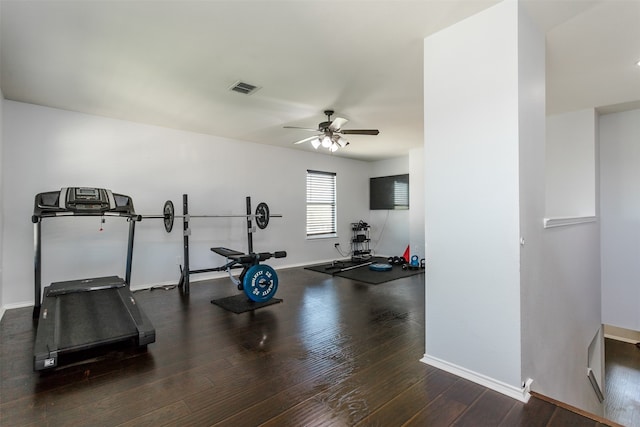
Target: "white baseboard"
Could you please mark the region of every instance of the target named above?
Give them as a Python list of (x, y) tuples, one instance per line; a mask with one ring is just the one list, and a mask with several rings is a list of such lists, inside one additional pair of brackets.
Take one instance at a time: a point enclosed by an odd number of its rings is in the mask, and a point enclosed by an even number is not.
[(21, 308), (29, 307), (33, 307), (34, 304), (32, 300), (28, 302), (20, 302), (16, 303), (6, 304), (2, 307), (3, 312), (7, 310)]
[(6, 304), (1, 307), (0, 308), (0, 321), (1, 321), (6, 311), (9, 310), (13, 309), (29, 307), (33, 307), (33, 302), (18, 302), (20, 303), (16, 303)]
[(528, 379), (521, 388), (515, 387), (484, 375), (431, 356), (425, 354), (421, 361), (422, 362), (471, 381), (512, 398), (525, 403), (530, 399), (530, 390), (533, 379)]

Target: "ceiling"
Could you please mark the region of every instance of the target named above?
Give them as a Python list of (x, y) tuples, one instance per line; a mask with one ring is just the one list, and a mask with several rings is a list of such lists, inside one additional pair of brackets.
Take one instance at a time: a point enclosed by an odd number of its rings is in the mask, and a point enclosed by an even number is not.
[[(282, 126), (316, 127), (325, 118), (323, 110), (334, 109), (337, 116), (350, 119), (343, 129), (380, 128), (380, 136), (349, 135), (350, 145), (332, 155), (371, 161), (400, 156), (423, 144), (423, 38), (495, 4), (497, 0), (257, 1), (168, 1), (62, 1), (0, 0), (0, 87), (6, 99), (143, 123), (302, 150), (313, 150), (310, 144), (292, 145), (294, 141), (313, 135), (302, 130), (286, 129)], [(597, 107), (607, 112), (640, 107), (640, 67), (634, 64), (640, 59), (640, 0), (530, 0), (522, 2), (547, 39), (547, 114)], [(244, 96), (228, 89), (239, 80), (261, 87), (254, 94)]]

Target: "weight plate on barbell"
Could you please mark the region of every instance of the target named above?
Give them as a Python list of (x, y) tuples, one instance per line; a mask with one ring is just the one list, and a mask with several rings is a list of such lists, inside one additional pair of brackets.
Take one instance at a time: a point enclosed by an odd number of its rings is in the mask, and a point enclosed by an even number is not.
[(243, 278), (243, 289), (248, 298), (255, 302), (266, 302), (274, 296), (277, 290), (278, 284), (278, 279), (277, 274), (273, 268), (265, 264), (257, 264), (259, 265), (254, 265), (249, 268)]
[[(255, 214), (247, 215), (193, 215), (177, 216), (189, 219), (188, 218), (229, 217), (240, 217), (255, 218), (257, 226), (261, 229), (265, 229), (268, 225), (270, 220), (270, 213), (268, 205), (262, 201), (256, 208)], [(176, 217), (173, 204), (171, 200), (167, 200), (163, 207), (163, 212), (162, 216), (141, 216), (142, 219), (147, 218), (162, 218), (166, 232), (171, 232), (173, 227), (174, 221)], [(277, 213), (276, 217), (281, 217), (283, 216)]]
[(171, 200), (167, 200), (164, 205), (163, 209), (164, 221), (164, 226), (167, 233), (171, 232), (173, 227), (175, 215), (174, 212), (174, 206)]
[(267, 204), (261, 201), (256, 208), (255, 215), (256, 225), (261, 229), (265, 229), (268, 225), (270, 217), (269, 216), (269, 208)]

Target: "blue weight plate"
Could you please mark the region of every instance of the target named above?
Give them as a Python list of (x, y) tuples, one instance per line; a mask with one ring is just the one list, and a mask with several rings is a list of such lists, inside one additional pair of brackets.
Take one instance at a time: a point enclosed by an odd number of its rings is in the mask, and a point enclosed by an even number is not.
[(259, 302), (266, 302), (274, 296), (277, 290), (278, 284), (278, 279), (277, 274), (273, 268), (267, 265), (260, 264), (249, 267), (245, 275), (243, 281), (243, 288), (245, 293), (252, 301)]
[(369, 264), (369, 269), (373, 271), (388, 271), (392, 270), (393, 266), (391, 264), (381, 263), (375, 263), (370, 265)]

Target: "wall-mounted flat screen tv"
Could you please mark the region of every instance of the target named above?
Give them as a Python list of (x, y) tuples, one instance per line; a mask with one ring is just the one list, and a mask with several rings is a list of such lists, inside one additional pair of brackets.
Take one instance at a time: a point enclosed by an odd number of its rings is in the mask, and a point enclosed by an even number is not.
[(370, 210), (390, 210), (409, 209), (409, 174), (399, 175), (370, 178)]

